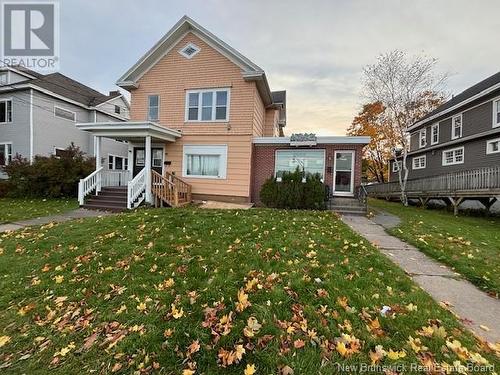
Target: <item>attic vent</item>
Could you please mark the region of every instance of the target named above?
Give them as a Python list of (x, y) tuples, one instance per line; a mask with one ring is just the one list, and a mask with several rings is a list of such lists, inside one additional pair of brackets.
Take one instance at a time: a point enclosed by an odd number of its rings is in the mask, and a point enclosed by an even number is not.
[(189, 59), (190, 59), (196, 55), (200, 50), (201, 49), (192, 43), (188, 43), (186, 46), (179, 51), (180, 54)]

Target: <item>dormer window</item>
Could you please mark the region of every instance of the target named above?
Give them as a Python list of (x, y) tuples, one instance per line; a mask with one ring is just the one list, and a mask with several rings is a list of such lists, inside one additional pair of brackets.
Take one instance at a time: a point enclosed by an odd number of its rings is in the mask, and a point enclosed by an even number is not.
[(185, 46), (179, 52), (179, 53), (188, 59), (189, 59), (193, 58), (196, 54), (200, 52), (200, 48), (194, 44), (193, 43), (189, 43)]
[(462, 114), (458, 114), (460, 115), (453, 116), (452, 119), (452, 132), (451, 137), (452, 139), (456, 139), (462, 137)]
[(116, 106), (115, 104), (114, 109), (115, 114), (120, 114), (121, 112), (121, 107), (117, 105)]
[(0, 86), (7, 85), (8, 85), (8, 72), (0, 72)]

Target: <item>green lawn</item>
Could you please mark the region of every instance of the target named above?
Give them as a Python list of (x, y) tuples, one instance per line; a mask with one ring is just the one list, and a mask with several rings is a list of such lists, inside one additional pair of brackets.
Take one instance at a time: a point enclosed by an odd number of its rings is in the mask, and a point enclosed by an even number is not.
[(0, 224), (15, 221), (29, 219), (42, 216), (57, 214), (77, 208), (78, 208), (78, 202), (74, 199), (42, 199), (0, 198)]
[[(440, 307), (398, 268), (365, 241), (351, 231), (332, 213), (276, 210), (219, 211), (187, 208), (183, 209), (153, 209), (107, 217), (69, 222), (16, 232), (0, 237), (0, 364), (3, 373), (80, 374), (85, 373), (244, 374), (277, 374), (331, 374), (338, 370), (338, 365), (380, 364), (387, 366), (418, 364), (498, 363), (488, 346), (481, 344), (462, 328), (452, 314)], [(383, 316), (380, 312), (384, 305), (392, 309)]]
[(477, 286), (498, 296), (500, 292), (500, 217), (476, 217), (460, 216), (456, 217), (452, 214), (444, 210), (434, 209), (427, 209), (412, 206), (406, 207), (399, 203), (382, 200), (372, 199), (368, 202), (371, 208), (383, 210), (399, 217), (403, 221), (399, 227), (389, 230), (390, 233), (414, 245), (428, 255), (448, 265), (461, 274)]

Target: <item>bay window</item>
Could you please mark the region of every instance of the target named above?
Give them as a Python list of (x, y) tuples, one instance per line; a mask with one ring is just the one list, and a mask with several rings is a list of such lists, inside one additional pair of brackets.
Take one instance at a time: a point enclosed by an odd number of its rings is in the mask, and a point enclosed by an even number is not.
[(13, 100), (10, 99), (6, 100), (0, 100), (0, 123), (8, 123), (12, 122), (12, 101)]
[(229, 102), (230, 90), (226, 88), (222, 89), (196, 90), (190, 90), (186, 92), (185, 122), (205, 122), (228, 121), (229, 117)]
[(204, 178), (225, 179), (227, 172), (227, 145), (185, 145), (183, 148), (183, 177)]
[(325, 162), (325, 150), (276, 150), (275, 173), (275, 177), (281, 178), (284, 172), (294, 172), (298, 168), (306, 173), (314, 174), (319, 173), (322, 179), (324, 178)]

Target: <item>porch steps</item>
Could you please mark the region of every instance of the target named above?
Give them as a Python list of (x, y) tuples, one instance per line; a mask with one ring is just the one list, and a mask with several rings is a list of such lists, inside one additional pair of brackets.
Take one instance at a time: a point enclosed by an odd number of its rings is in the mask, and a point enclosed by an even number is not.
[(342, 197), (331, 197), (329, 203), (329, 209), (340, 214), (347, 215), (357, 215), (362, 216), (367, 214), (367, 208), (366, 204), (361, 203), (358, 199), (354, 198)]
[(127, 187), (103, 187), (101, 191), (98, 195), (92, 195), (85, 203), (82, 207), (87, 209), (107, 211), (116, 212), (121, 212), (127, 209)]

